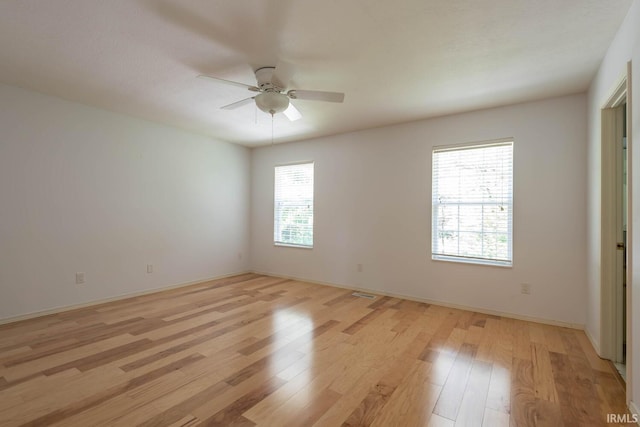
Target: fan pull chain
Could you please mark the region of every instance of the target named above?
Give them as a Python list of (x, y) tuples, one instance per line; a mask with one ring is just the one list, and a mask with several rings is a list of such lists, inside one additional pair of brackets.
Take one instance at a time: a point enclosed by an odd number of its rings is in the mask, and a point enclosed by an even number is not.
[(274, 141), (274, 114), (272, 113), (271, 115), (272, 119), (271, 128), (272, 132), (271, 139), (271, 144), (273, 147)]

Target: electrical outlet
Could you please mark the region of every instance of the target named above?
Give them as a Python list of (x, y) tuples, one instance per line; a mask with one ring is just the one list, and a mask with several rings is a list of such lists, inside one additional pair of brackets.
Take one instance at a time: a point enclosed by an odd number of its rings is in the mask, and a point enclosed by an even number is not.
[(153, 264), (147, 264), (147, 273), (152, 273), (153, 271)]
[(526, 295), (530, 295), (531, 293), (531, 284), (526, 283), (522, 283), (521, 286), (521, 293)]
[(363, 272), (363, 265), (361, 264), (357, 264), (357, 272)]
[(243, 253), (242, 252), (238, 252), (237, 256), (238, 260), (242, 260), (243, 256)]
[(75, 279), (76, 284), (84, 284), (85, 282), (85, 273), (83, 272), (76, 272)]

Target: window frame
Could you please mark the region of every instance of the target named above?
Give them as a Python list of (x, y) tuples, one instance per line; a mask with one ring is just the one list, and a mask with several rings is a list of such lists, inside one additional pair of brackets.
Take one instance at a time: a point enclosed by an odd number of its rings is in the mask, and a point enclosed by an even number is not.
[[(512, 137), (500, 139), (457, 144), (434, 146), (431, 151), (431, 227), (431, 260), (436, 261), (455, 262), (460, 263), (490, 266), (508, 268), (512, 268), (514, 264), (514, 226), (515, 214), (514, 210), (515, 176), (515, 139)], [(510, 200), (508, 205), (510, 209), (510, 216), (507, 227), (507, 242), (508, 259), (487, 258), (450, 254), (441, 254), (435, 253), (434, 237), (438, 232), (439, 229), (437, 219), (436, 208), (439, 204), (436, 201), (434, 182), (434, 174), (435, 170), (434, 163), (436, 152), (458, 151), (461, 150), (510, 145), (511, 149), (511, 171)], [(479, 203), (477, 204), (483, 207), (491, 204)], [(456, 203), (460, 205), (465, 203)]]
[[(272, 194), (273, 208), (272, 212), (273, 214), (273, 235), (272, 233), (273, 241), (273, 245), (277, 247), (284, 247), (304, 249), (313, 249), (315, 241), (315, 165), (315, 161), (311, 160), (306, 160), (304, 161), (300, 161), (275, 164), (273, 168), (273, 196)], [(277, 217), (276, 212), (276, 188), (277, 184), (276, 177), (277, 179), (276, 172), (277, 168), (284, 167), (302, 165), (308, 165), (308, 164), (312, 165), (313, 171), (312, 196), (312, 205), (311, 216), (313, 223), (311, 229), (311, 245), (299, 244), (287, 242), (281, 242), (276, 240), (276, 231), (277, 227), (276, 220)]]

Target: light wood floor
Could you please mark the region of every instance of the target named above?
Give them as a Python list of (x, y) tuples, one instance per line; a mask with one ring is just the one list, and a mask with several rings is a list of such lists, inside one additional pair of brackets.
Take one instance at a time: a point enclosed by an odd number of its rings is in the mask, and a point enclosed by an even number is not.
[(194, 426), (198, 425), (333, 426), (373, 425), (378, 426), (606, 426), (606, 413), (625, 414), (624, 389), (608, 363), (598, 358), (583, 332), (386, 297), (370, 300), (353, 297), (348, 290), (249, 274), (188, 287), (0, 326), (0, 425), (50, 426), (55, 425), (86, 426)]

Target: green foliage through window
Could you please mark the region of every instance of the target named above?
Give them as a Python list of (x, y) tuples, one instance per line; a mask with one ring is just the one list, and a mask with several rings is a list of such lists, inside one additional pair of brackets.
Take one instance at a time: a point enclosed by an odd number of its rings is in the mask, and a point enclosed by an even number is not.
[(278, 244), (308, 247), (313, 247), (313, 229), (314, 163), (304, 163), (302, 164), (275, 166), (274, 207), (274, 242)]
[(438, 148), (433, 151), (432, 204), (432, 255), (434, 259), (453, 259), (475, 261), (503, 265), (512, 265), (513, 183), (513, 141), (494, 142), (450, 148), (446, 147)]

